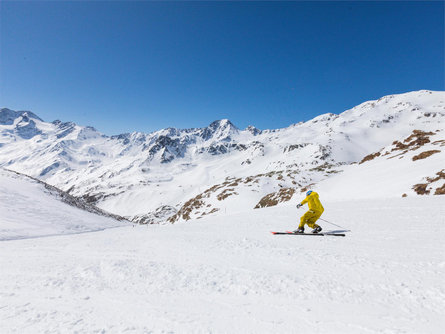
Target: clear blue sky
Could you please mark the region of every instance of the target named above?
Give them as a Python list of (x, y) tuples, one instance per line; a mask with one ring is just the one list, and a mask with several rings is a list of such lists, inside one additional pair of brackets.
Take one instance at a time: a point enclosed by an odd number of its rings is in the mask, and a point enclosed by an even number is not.
[(328, 112), (339, 113), (362, 102), (389, 94), (422, 89), (444, 90), (444, 2), (375, 2), (165, 2), (1, 2), (0, 77), (0, 106), (18, 110), (31, 110), (47, 121), (58, 119), (94, 126), (106, 134), (140, 131), (148, 132), (170, 126), (182, 128), (205, 126), (215, 119), (228, 118), (241, 128), (251, 124), (263, 129), (283, 127)]

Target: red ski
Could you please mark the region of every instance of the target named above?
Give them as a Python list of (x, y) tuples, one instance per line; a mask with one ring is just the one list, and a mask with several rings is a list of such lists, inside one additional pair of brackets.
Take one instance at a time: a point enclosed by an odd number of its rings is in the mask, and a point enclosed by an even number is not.
[(340, 236), (344, 237), (346, 236), (345, 234), (337, 233), (328, 233), (330, 232), (324, 233), (296, 233), (288, 231), (284, 232), (277, 232), (271, 231), (272, 234), (277, 235), (300, 235), (319, 236)]

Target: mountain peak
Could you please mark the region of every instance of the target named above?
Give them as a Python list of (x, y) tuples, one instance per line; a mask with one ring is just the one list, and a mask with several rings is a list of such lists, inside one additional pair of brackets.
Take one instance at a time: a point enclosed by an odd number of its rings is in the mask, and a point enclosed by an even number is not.
[(222, 119), (220, 120), (216, 120), (211, 123), (208, 127), (212, 129), (223, 128), (230, 128), (235, 130), (239, 130), (238, 129), (230, 120), (226, 119)]
[(237, 134), (239, 130), (236, 126), (227, 119), (223, 119), (221, 120), (217, 120), (211, 123), (208, 127), (201, 129), (201, 135), (200, 135), (203, 139), (207, 141), (207, 140), (211, 139), (215, 141), (231, 141), (233, 134)]
[(255, 136), (262, 133), (262, 131), (254, 126), (250, 125), (244, 130), (250, 132), (251, 134)]
[(0, 111), (0, 124), (9, 125), (13, 124), (15, 119), (19, 117), (26, 117), (38, 120), (43, 122), (43, 120), (33, 113), (29, 111), (16, 111), (6, 108), (1, 108)]

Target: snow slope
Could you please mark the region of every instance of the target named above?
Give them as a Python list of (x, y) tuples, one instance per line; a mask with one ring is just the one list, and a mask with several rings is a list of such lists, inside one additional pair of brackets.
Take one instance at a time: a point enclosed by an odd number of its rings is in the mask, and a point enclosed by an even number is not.
[(166, 207), (171, 213), (182, 208), (185, 203), (211, 188), (233, 179), (240, 179), (244, 186), (236, 188), (227, 199), (221, 200), (226, 194), (215, 193), (206, 205), (211, 204), (203, 213), (202, 209), (192, 211), (195, 216), (206, 214), (218, 215), (226, 211), (237, 211), (241, 203), (243, 209), (255, 206), (262, 197), (283, 187), (303, 188), (310, 184), (317, 183), (351, 163), (360, 161), (363, 157), (411, 134), (413, 130), (433, 131), (445, 129), (445, 92), (417, 91), (404, 94), (386, 96), (374, 101), (368, 101), (342, 113), (321, 115), (307, 122), (295, 124), (283, 129), (261, 131), (251, 126), (242, 131), (227, 120), (214, 121), (208, 127), (197, 129), (165, 129), (148, 134), (134, 133), (108, 137), (91, 128), (57, 121), (48, 124), (30, 112), (17, 112), (2, 108), (0, 115), (0, 165), (43, 180), (75, 196), (82, 197), (111, 212), (144, 220), (144, 215), (152, 216), (155, 211), (164, 217), (166, 212), (160, 212), (159, 208)]
[(36, 181), (0, 168), (0, 240), (7, 240), (55, 235), (79, 233), (84, 232), (96, 231), (112, 227), (124, 226), (125, 224), (110, 218), (97, 215), (66, 204), (59, 200), (56, 195)]
[[(320, 182), (313, 187), (327, 199), (338, 200), (376, 198), (386, 198), (406, 196), (416, 196), (415, 185), (424, 185), (428, 193), (438, 195), (441, 189), (440, 195), (445, 195), (445, 130), (439, 130), (426, 135), (421, 135), (420, 143), (417, 136), (413, 135), (396, 142), (374, 153), (379, 155), (361, 163), (345, 166), (342, 173), (336, 174)], [(408, 146), (399, 150), (400, 143)], [(418, 193), (424, 195), (424, 191)]]
[[(346, 237), (274, 236), (268, 231), (294, 229), (299, 213), (293, 204), (241, 213), (215, 216), (172, 225), (143, 225), (105, 230), (99, 232), (0, 242), (0, 332), (5, 333), (301, 333), (442, 333), (445, 326), (445, 267), (444, 237), (445, 197), (437, 196), (331, 202), (322, 200), (326, 210), (322, 217), (352, 230)], [(326, 231), (330, 226), (322, 221)]]

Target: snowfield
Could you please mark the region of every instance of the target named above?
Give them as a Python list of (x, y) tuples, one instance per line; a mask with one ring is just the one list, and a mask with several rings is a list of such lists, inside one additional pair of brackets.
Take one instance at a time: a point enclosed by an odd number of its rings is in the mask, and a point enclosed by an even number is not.
[(57, 197), (38, 182), (3, 169), (0, 169), (0, 241), (6, 240), (45, 236), (78, 233), (95, 231), (107, 228), (127, 225), (110, 218), (99, 216), (66, 204), (61, 201)]
[[(441, 196), (326, 202), (320, 194), (326, 210), (322, 217), (351, 230), (346, 237), (274, 236), (269, 231), (295, 229), (297, 219), (304, 211), (294, 208), (295, 203), (241, 213), (223, 215), (171, 225), (141, 225), (110, 229), (97, 232), (0, 242), (0, 333), (442, 333), (445, 326), (445, 269), (444, 235), (445, 198)], [(329, 224), (321, 222), (325, 230), (331, 230)]]

